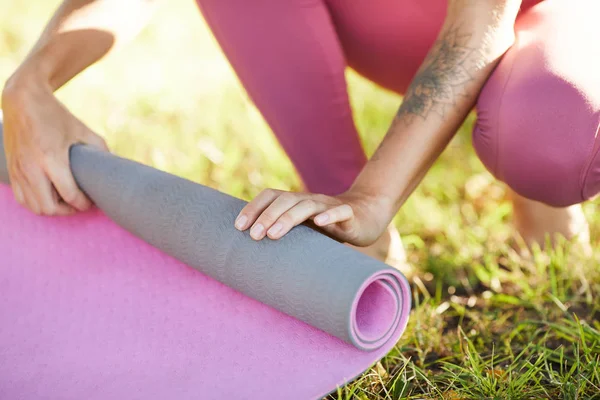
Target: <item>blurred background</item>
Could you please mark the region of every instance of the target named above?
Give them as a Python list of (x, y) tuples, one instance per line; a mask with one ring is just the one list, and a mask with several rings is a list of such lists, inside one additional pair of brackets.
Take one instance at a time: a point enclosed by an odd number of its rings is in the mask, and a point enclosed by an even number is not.
[[(292, 166), (259, 113), (248, 98), (204, 23), (193, 0), (179, 0), (162, 3), (150, 23), (137, 38), (78, 76), (58, 92), (58, 96), (72, 111), (95, 131), (105, 137), (114, 152), (219, 189), (235, 196), (250, 199), (267, 186), (287, 190), (302, 189)], [(465, 228), (464, 224), (472, 225), (471, 233), (481, 242), (486, 240), (491, 218), (495, 222), (506, 219), (510, 205), (503, 201), (504, 189), (485, 172), (470, 146), (470, 126), (466, 126), (398, 216), (401, 232), (406, 235), (407, 246), (416, 245), (445, 231), (454, 233)], [(60, 0), (38, 0), (14, 1), (0, 0), (0, 83), (5, 81), (30, 49)], [(348, 79), (355, 119), (368, 154), (372, 153), (383, 136), (400, 102), (400, 97), (379, 88), (348, 70)], [(494, 234), (504, 241), (510, 231), (497, 225)], [(476, 202), (459, 203), (465, 195)], [(460, 244), (462, 235), (454, 235)]]
[[(600, 216), (597, 202), (584, 205), (591, 224), (595, 251), (592, 258), (583, 258), (566, 243), (549, 252), (535, 251), (532, 258), (523, 259), (510, 247), (513, 239), (510, 223), (511, 205), (505, 197), (505, 188), (486, 172), (474, 154), (470, 141), (472, 115), (396, 218), (411, 263), (420, 271), (414, 287), (416, 306), (407, 333), (393, 354), (356, 384), (357, 393), (384, 393), (372, 385), (388, 385), (400, 375), (407, 383), (404, 395), (424, 393), (468, 393), (488, 365), (491, 350), (499, 357), (513, 358), (517, 369), (530, 364), (529, 354), (514, 356), (528, 349), (538, 355), (548, 350), (548, 360), (555, 356), (556, 347), (565, 341), (565, 332), (572, 332), (572, 345), (588, 339), (578, 337), (579, 327), (573, 320), (571, 306), (576, 305), (580, 317), (597, 324), (590, 337), (600, 337), (598, 294), (600, 290)], [(267, 187), (300, 191), (301, 185), (292, 166), (262, 118), (241, 87), (192, 0), (164, 1), (147, 28), (132, 42), (81, 74), (58, 92), (58, 97), (91, 128), (105, 137), (114, 152), (248, 200)], [(60, 0), (0, 0), (0, 86), (5, 81), (30, 49)], [(347, 75), (355, 119), (367, 153), (371, 155), (386, 131), (402, 99), (348, 71)], [(534, 319), (557, 326), (556, 344), (548, 347), (536, 329), (519, 327), (522, 321)], [(480, 371), (473, 370), (465, 356), (481, 356)], [(600, 349), (587, 346), (592, 357), (600, 364)], [(541, 383), (533, 380), (524, 383), (537, 394)], [(506, 385), (518, 385), (517, 380), (507, 380)], [(600, 378), (592, 372), (587, 381)], [(480, 395), (494, 395), (496, 388)], [(380, 378), (372, 382), (372, 373)]]
[[(292, 166), (258, 111), (247, 96), (204, 22), (193, 0), (176, 0), (161, 3), (147, 27), (135, 39), (79, 75), (56, 93), (66, 106), (95, 131), (105, 137), (114, 152), (248, 200), (267, 187), (289, 190), (301, 190), (301, 184)], [(396, 220), (413, 264), (424, 272), (452, 281), (457, 273), (463, 276), (471, 275), (472, 267), (486, 258), (504, 257), (512, 234), (510, 219), (511, 206), (505, 197), (505, 188), (487, 173), (475, 155), (470, 142), (470, 134), (474, 117), (470, 117), (454, 140), (398, 215)], [(30, 0), (16, 1), (0, 0), (0, 83), (4, 82), (28, 52), (61, 0)], [(354, 116), (367, 153), (371, 155), (385, 133), (402, 98), (376, 86), (349, 70), (347, 75)], [(587, 213), (592, 222), (592, 238), (597, 239), (600, 228), (595, 204), (586, 204)]]

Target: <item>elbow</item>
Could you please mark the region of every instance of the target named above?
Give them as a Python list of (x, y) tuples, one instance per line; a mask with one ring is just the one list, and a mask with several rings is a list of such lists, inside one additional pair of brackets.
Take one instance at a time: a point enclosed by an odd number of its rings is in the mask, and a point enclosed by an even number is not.
[(515, 43), (516, 39), (514, 28), (514, 23), (509, 27), (505, 27), (494, 29), (490, 29), (484, 34), (483, 45), (484, 50), (491, 59), (497, 59), (504, 55)]
[(512, 47), (516, 40), (514, 29), (515, 22), (521, 5), (521, 0), (449, 0), (448, 5), (448, 12), (444, 26), (448, 29), (461, 27), (463, 31), (470, 33), (471, 40), (479, 49), (485, 59), (493, 60), (499, 58)]

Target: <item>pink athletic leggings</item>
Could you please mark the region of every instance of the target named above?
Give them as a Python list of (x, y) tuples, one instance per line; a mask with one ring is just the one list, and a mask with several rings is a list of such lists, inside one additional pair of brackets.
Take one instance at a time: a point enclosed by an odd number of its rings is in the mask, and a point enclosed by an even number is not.
[[(345, 78), (345, 67), (350, 67), (367, 78), (389, 89), (403, 94), (435, 39), (444, 20), (447, 0), (198, 0), (201, 11), (245, 88), (264, 116), (297, 169), (307, 188), (314, 192), (337, 194), (349, 187), (366, 161), (351, 114)], [(504, 57), (484, 87), (477, 104), (478, 120), (473, 133), (474, 146), (484, 165), (497, 177), (523, 196), (555, 206), (565, 206), (585, 201), (600, 192), (600, 140), (597, 136), (600, 112), (600, 32), (597, 26), (600, 15), (600, 0), (525, 0), (516, 25), (517, 41)]]

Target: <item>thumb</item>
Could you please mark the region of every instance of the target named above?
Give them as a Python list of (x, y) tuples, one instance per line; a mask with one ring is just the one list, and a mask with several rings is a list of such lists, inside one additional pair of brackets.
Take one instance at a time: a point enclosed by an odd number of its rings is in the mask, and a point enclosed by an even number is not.
[(107, 144), (105, 140), (100, 136), (90, 130), (88, 130), (83, 139), (82, 142), (93, 146), (96, 147), (101, 150), (105, 151), (109, 151), (108, 145)]
[(325, 228), (333, 235), (338, 238), (338, 240), (357, 246), (365, 246), (371, 243), (368, 243), (370, 234), (360, 222), (360, 221), (356, 216), (347, 220), (341, 221)]
[[(349, 221), (345, 221), (341, 223), (337, 223), (323, 227), (320, 227), (320, 231), (331, 238), (337, 241), (344, 243), (349, 243), (353, 244), (358, 245), (358, 239), (354, 228), (349, 228), (348, 225), (353, 224)], [(344, 224), (344, 227), (340, 226)]]

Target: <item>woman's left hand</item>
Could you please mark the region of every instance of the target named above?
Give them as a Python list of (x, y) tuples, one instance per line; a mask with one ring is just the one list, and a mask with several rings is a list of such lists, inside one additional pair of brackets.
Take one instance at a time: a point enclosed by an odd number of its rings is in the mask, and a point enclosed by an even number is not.
[(267, 189), (262, 192), (242, 209), (235, 221), (235, 226), (239, 231), (244, 231), (250, 228), (250, 236), (256, 240), (260, 240), (267, 236), (275, 240), (281, 238), (294, 227), (308, 220), (312, 220), (315, 225), (337, 240), (359, 246), (367, 246), (376, 241), (386, 228), (390, 218), (386, 202), (377, 197), (355, 192), (350, 190), (338, 196), (329, 196), (320, 194), (287, 192), (271, 189)]

